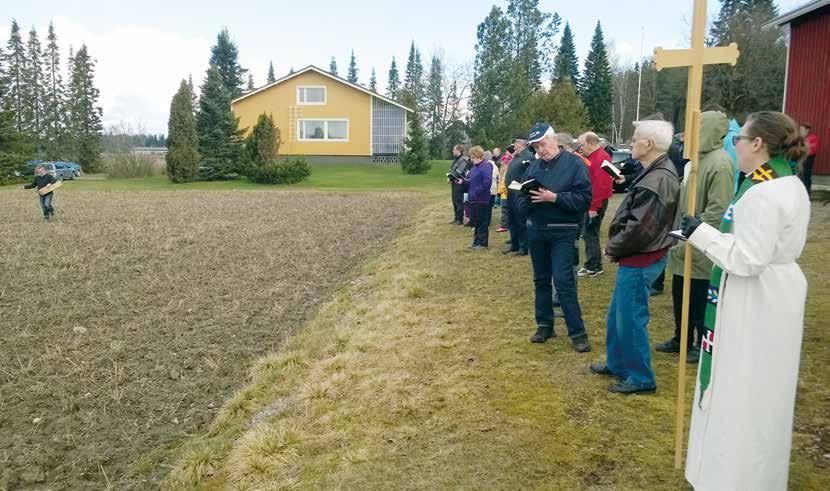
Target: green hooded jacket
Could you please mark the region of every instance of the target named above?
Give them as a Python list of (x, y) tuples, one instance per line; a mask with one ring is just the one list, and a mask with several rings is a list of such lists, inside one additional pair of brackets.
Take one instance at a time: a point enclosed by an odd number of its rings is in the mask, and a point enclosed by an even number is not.
[[(716, 229), (720, 227), (723, 215), (734, 197), (734, 179), (732, 159), (724, 149), (723, 141), (729, 127), (729, 121), (722, 112), (708, 111), (701, 114), (701, 128), (700, 151), (697, 174), (696, 205), (696, 212), (703, 221)], [(710, 280), (713, 264), (702, 252), (694, 251), (692, 259), (692, 278)], [(668, 267), (673, 274), (684, 276), (685, 242), (674, 245), (670, 250), (668, 257)], [(688, 197), (688, 177), (689, 167), (687, 163), (685, 171), (675, 218), (674, 229), (680, 228), (680, 221), (687, 209)]]

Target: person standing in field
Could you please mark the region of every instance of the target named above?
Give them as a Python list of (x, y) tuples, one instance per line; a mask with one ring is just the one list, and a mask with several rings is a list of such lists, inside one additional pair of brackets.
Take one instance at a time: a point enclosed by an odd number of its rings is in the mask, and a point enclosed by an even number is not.
[(684, 217), (681, 223), (683, 234), (692, 246), (714, 263), (707, 299), (704, 334), (693, 406), (685, 471), (685, 477), (697, 490), (787, 490), (794, 408), (797, 387), (807, 288), (807, 281), (797, 261), (805, 245), (810, 217), (810, 202), (805, 187), (793, 173), (792, 163), (802, 159), (807, 150), (794, 120), (783, 113), (765, 111), (750, 115), (734, 141), (741, 174), (736, 195), (727, 209), (718, 229), (695, 217)]
[(813, 133), (811, 124), (807, 123), (803, 123), (800, 127), (800, 133), (806, 144), (807, 148), (806, 157), (801, 166), (801, 170), (799, 175), (806, 189), (809, 197), (811, 193), (813, 168), (815, 159), (819, 148), (819, 139), (817, 135)]
[[(464, 213), (464, 193), (463, 186), (459, 183), (459, 179), (448, 178), (451, 188), (451, 195), (454, 214), (454, 220), (449, 224), (463, 225)], [(448, 173), (458, 176), (465, 176), (469, 168), (469, 163), (463, 152), (464, 148), (462, 144), (458, 144), (453, 147), (452, 153), (454, 159), (449, 168)]]
[(509, 221), (509, 208), (507, 205), (507, 191), (506, 174), (516, 148), (511, 143), (506, 149), (501, 159), (500, 173), (498, 190), (501, 203), (501, 207), (500, 225), (496, 231), (500, 233), (508, 231)]
[(470, 223), (474, 229), (474, 238), (471, 246), (475, 251), (489, 247), (489, 228), (492, 216), (492, 204), (491, 189), (493, 177), (493, 166), (491, 162), (485, 159), (485, 152), (481, 146), (473, 146), (468, 153), (473, 166), (468, 178), (463, 181), (462, 185), (467, 192), (470, 211)]
[(533, 149), (527, 145), (527, 134), (517, 134), (514, 139), (515, 154), (505, 175), (505, 183), (507, 187), (507, 206), (509, 210), (509, 214), (510, 247), (503, 251), (504, 255), (514, 253), (520, 256), (528, 256), (526, 217), (522, 214), (522, 210), (518, 206), (518, 200), (521, 194), (519, 191), (509, 189), (510, 184), (514, 181), (523, 182), (531, 161), (535, 159)]
[[(35, 189), (39, 190), (57, 181), (56, 178), (46, 172), (44, 166), (38, 165), (35, 170), (35, 176), (32, 183), (23, 186), (24, 189)], [(54, 215), (54, 193), (50, 192), (44, 195), (39, 195), (39, 200), (45, 221), (49, 221)]]
[(583, 224), (583, 237), (585, 245), (586, 260), (583, 267), (576, 273), (581, 277), (595, 277), (603, 273), (602, 254), (599, 235), (602, 221), (607, 209), (609, 199), (613, 196), (612, 181), (611, 176), (601, 169), (603, 162), (611, 162), (611, 157), (605, 149), (601, 148), (598, 136), (592, 132), (586, 132), (579, 136), (580, 152), (590, 161), (589, 172), (592, 189), (592, 200)]

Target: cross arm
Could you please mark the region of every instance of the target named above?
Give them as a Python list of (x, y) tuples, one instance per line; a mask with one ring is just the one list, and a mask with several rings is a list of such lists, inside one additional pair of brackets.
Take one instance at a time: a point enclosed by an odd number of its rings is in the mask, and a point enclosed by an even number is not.
[[(660, 71), (664, 68), (681, 67), (691, 66), (695, 64), (695, 50), (691, 49), (666, 50), (662, 48), (655, 48), (653, 60), (656, 70)], [(737, 62), (739, 51), (737, 44), (731, 43), (730, 45), (710, 48), (705, 48), (703, 52), (703, 65), (716, 64), (723, 64), (727, 63), (734, 66)]]

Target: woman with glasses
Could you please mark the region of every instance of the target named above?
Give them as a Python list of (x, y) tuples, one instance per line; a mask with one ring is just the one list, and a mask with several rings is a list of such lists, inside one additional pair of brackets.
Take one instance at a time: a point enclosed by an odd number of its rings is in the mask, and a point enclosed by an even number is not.
[(797, 126), (789, 116), (776, 112), (760, 112), (750, 115), (735, 140), (740, 174), (736, 196), (726, 211), (719, 229), (705, 223), (698, 218), (685, 216), (681, 223), (684, 235), (696, 249), (707, 256), (715, 265), (708, 290), (698, 380), (695, 392), (685, 475), (695, 489), (787, 490), (794, 403), (797, 383), (807, 286), (804, 275), (796, 262), (805, 244), (810, 213), (810, 205), (805, 188), (793, 172), (793, 164), (804, 157), (805, 146)]

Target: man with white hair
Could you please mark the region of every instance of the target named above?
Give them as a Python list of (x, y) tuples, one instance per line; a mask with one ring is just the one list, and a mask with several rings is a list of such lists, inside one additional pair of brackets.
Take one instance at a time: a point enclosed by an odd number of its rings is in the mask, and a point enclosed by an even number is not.
[(576, 242), (579, 234), (579, 225), (591, 202), (591, 185), (586, 167), (580, 158), (569, 152), (560, 150), (554, 129), (546, 123), (539, 123), (530, 130), (528, 140), (539, 157), (530, 164), (525, 178), (537, 180), (538, 190), (532, 190), (519, 198), (520, 214), (527, 217), (528, 245), (532, 263), (535, 291), (535, 316), (537, 331), (531, 338), (532, 343), (542, 343), (554, 336), (553, 293), (555, 287), (573, 347), (578, 352), (588, 352), (591, 348), (584, 325), (578, 300), (574, 268), (577, 258)]
[(651, 366), (650, 348), (647, 327), (649, 320), (648, 302), (650, 286), (665, 267), (667, 252), (674, 241), (668, 234), (672, 229), (680, 188), (677, 171), (667, 154), (673, 135), (672, 125), (666, 121), (648, 120), (637, 123), (632, 142), (632, 157), (640, 161), (645, 170), (633, 181), (625, 198), (618, 208), (609, 228), (609, 238), (606, 245), (606, 256), (619, 264), (615, 287), (607, 317), (607, 359), (605, 363), (592, 364), (590, 368), (592, 372), (617, 378), (619, 382), (609, 385), (609, 391), (623, 394), (650, 393), (656, 390), (655, 376)]

